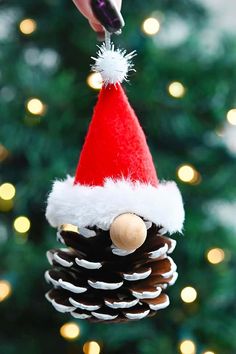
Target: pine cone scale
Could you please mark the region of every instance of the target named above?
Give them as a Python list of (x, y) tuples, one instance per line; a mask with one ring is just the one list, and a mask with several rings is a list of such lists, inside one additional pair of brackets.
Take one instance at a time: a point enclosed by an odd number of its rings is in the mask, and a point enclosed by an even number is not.
[(121, 300), (118, 298), (105, 298), (104, 301), (105, 305), (113, 309), (123, 309), (132, 307), (138, 304), (139, 300), (140, 299), (134, 299), (131, 297), (129, 298), (125, 298), (122, 300)]
[(102, 306), (102, 302), (98, 299), (91, 299), (91, 297), (87, 296), (87, 294), (84, 296), (72, 295), (69, 299), (70, 304), (74, 306), (76, 308), (78, 308), (82, 310), (93, 311), (100, 309)]
[(169, 297), (165, 294), (162, 293), (157, 297), (153, 299), (143, 299), (142, 301), (147, 304), (150, 308), (152, 310), (156, 311), (160, 309), (163, 309), (169, 305)]

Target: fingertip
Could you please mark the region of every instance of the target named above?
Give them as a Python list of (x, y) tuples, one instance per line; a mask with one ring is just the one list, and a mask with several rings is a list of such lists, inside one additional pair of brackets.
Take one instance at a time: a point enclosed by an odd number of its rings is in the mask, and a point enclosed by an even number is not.
[(121, 10), (122, 4), (122, 0), (116, 0), (116, 2), (115, 3), (119, 11)]
[(98, 23), (93, 21), (89, 21), (89, 23), (93, 30), (98, 33), (103, 33), (104, 31), (104, 29), (102, 25)]
[(97, 40), (101, 42), (103, 42), (105, 39), (105, 32), (103, 31), (104, 32), (99, 32), (95, 33), (97, 34)]

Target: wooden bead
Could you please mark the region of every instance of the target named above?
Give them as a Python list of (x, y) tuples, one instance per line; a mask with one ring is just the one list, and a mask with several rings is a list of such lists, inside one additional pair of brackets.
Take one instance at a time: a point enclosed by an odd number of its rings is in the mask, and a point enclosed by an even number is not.
[(130, 251), (138, 248), (145, 242), (147, 235), (147, 231), (146, 226), (143, 220), (138, 216), (134, 214), (126, 213), (119, 216), (115, 218), (115, 219), (111, 225), (110, 230), (110, 236), (113, 243), (116, 247), (126, 251)]

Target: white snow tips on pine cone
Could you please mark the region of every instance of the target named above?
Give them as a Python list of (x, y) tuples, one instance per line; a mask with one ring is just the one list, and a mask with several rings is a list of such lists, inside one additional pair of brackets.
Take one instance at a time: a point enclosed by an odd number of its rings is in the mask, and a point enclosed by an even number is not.
[(108, 49), (105, 43), (98, 47), (100, 48), (97, 53), (97, 57), (91, 57), (96, 62), (92, 66), (92, 70), (101, 74), (103, 81), (105, 86), (111, 84), (122, 83), (123, 81), (127, 81), (129, 71), (136, 71), (133, 67), (132, 58), (136, 55), (136, 51), (132, 51), (131, 53), (127, 54), (126, 50), (119, 49), (115, 49), (114, 44), (111, 44)]
[(63, 248), (48, 250), (47, 255), (51, 268), (45, 274), (45, 278), (52, 288), (45, 296), (57, 311), (71, 314), (74, 318), (87, 320), (91, 322), (125, 322), (133, 320), (139, 320), (146, 317), (152, 316), (158, 311), (165, 308), (169, 305), (169, 299), (165, 292), (167, 287), (174, 284), (177, 278), (176, 266), (170, 255), (176, 246), (176, 241), (164, 235), (167, 231), (150, 222), (146, 223), (147, 231), (147, 237), (145, 243), (140, 247), (132, 252), (121, 252), (111, 242), (109, 231), (104, 231), (96, 227), (85, 229), (80, 229), (72, 225), (63, 225), (58, 231), (58, 241), (63, 244)]

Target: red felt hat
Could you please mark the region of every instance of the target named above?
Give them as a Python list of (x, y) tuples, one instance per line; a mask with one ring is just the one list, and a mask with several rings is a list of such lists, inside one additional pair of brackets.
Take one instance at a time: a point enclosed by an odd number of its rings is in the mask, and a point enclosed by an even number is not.
[(157, 175), (149, 149), (146, 142), (145, 136), (133, 109), (132, 109), (124, 92), (120, 84), (114, 85), (104, 86), (100, 92), (98, 100), (89, 129), (80, 157), (75, 177), (75, 184), (94, 186), (103, 186), (106, 179), (109, 178), (116, 180), (123, 178), (134, 182), (147, 183), (157, 188), (158, 182)]
[(96, 70), (101, 72), (105, 83), (100, 93), (80, 157), (75, 177), (68, 177), (63, 181), (55, 181), (48, 199), (46, 215), (52, 226), (58, 227), (64, 224), (72, 224), (79, 227), (87, 227), (96, 226), (104, 230), (108, 230), (114, 218), (123, 213), (134, 213), (162, 227), (170, 233), (182, 230), (184, 218), (184, 210), (180, 192), (174, 182), (159, 182), (145, 136), (134, 111), (131, 107), (120, 83), (121, 72), (125, 66), (123, 78), (124, 80), (129, 64), (129, 55), (124, 57), (124, 52), (116, 51), (112, 47), (110, 51), (101, 49), (96, 65)]

